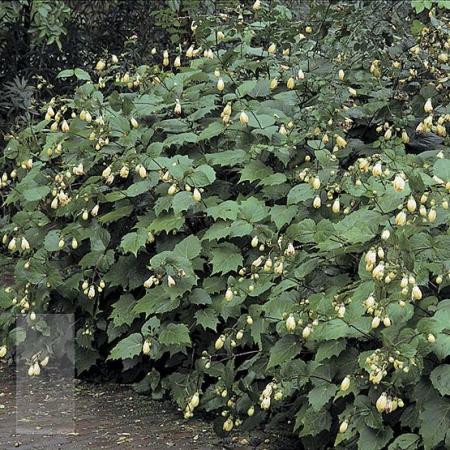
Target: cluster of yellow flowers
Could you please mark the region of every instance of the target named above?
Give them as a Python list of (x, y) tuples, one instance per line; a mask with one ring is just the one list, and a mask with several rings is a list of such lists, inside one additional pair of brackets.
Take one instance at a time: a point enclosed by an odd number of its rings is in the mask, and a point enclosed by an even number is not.
[(101, 293), (104, 289), (106, 286), (106, 282), (105, 284), (104, 280), (99, 280), (98, 285), (93, 284), (95, 283), (91, 283), (87, 280), (84, 280), (81, 286), (82, 291), (84, 295), (85, 295), (90, 299), (91, 299), (95, 298), (96, 294), (97, 293)]

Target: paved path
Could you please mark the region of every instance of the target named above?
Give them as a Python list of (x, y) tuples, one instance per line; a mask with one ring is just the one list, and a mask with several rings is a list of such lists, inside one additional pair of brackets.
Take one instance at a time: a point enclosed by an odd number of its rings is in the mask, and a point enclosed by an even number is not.
[[(44, 376), (38, 382), (33, 379), (32, 387), (22, 386), (23, 392), (30, 392), (16, 401), (16, 384), (13, 373), (10, 369), (0, 365), (0, 449), (5, 450), (17, 448), (29, 450), (34, 449), (44, 450), (125, 449), (135, 450), (140, 449), (165, 450), (175, 449), (198, 450), (243, 449), (287, 449), (288, 445), (278, 446), (272, 445), (276, 440), (260, 433), (245, 437), (235, 437), (225, 440), (219, 438), (214, 434), (211, 423), (198, 420), (185, 421), (172, 403), (153, 401), (148, 397), (137, 394), (128, 387), (114, 384), (95, 385), (76, 381), (72, 388), (75, 395), (54, 405), (49, 412), (49, 398), (58, 386), (47, 386)], [(67, 429), (51, 435), (40, 414), (39, 425), (33, 422), (32, 414), (45, 411), (49, 417), (48, 422), (53, 423), (56, 417), (63, 419), (61, 423), (69, 424)], [(60, 408), (62, 404), (67, 405), (66, 410)], [(29, 410), (30, 416), (23, 412)], [(20, 417), (16, 417), (18, 409)], [(65, 413), (68, 420), (64, 420)]]

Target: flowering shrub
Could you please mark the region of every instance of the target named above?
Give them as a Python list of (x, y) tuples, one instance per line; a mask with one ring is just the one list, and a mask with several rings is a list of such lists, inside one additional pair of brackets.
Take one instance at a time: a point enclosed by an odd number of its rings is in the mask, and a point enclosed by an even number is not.
[(2, 252), (15, 262), (15, 284), (1, 291), (1, 358), (8, 354), (14, 341), (24, 343), (32, 377), (52, 360), (52, 346), (38, 347), (24, 329), (13, 328), (15, 314), (23, 314), (38, 334), (46, 332), (38, 313), (76, 312), (77, 374), (105, 366), (138, 380), (137, 389), (160, 396), (169, 391), (189, 419), (198, 409), (217, 413), (218, 430), (248, 429), (267, 421), (271, 427), (287, 426), (300, 436), (304, 448), (431, 449), (448, 445), (450, 377), (450, 332), (448, 201), (450, 174), (447, 131), (450, 115), (448, 93), (448, 20), (440, 9), (421, 19), (406, 20), (390, 3), (373, 2), (361, 12), (356, 5), (311, 6), (299, 24), (285, 6), (256, 1), (251, 9), (228, 11), (192, 23), (192, 41), (182, 51), (160, 50), (160, 64), (121, 72), (117, 55), (98, 62), (93, 76), (81, 69), (64, 69), (59, 78), (75, 77), (81, 83), (72, 98), (54, 98), (42, 113), (42, 120), (9, 137), (5, 151), (1, 193), (4, 199)]

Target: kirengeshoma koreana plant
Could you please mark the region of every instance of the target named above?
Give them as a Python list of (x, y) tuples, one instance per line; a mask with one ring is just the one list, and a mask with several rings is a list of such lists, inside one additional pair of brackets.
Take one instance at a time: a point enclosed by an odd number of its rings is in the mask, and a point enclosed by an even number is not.
[[(443, 448), (449, 424), (450, 331), (448, 201), (450, 178), (447, 126), (450, 121), (447, 54), (450, 46), (447, 18), (431, 11), (429, 16), (400, 26), (401, 17), (375, 4), (372, 14), (355, 14), (355, 5), (337, 4), (313, 9), (297, 24), (286, 7), (260, 2), (249, 8), (197, 19), (192, 25), (192, 39), (182, 49), (155, 49), (161, 64), (124, 69), (118, 56), (94, 63), (93, 76), (79, 69), (62, 71), (60, 77), (79, 77), (80, 85), (72, 98), (55, 98), (43, 109), (41, 121), (11, 135), (4, 152), (2, 186), (4, 209), (2, 251), (15, 261), (15, 283), (2, 290), (1, 357), (8, 356), (14, 338), (25, 345), (31, 376), (52, 360), (52, 347), (37, 348), (39, 330), (46, 330), (39, 313), (76, 312), (79, 375), (111, 360), (123, 360), (123, 370), (138, 377), (137, 389), (159, 396), (168, 391), (190, 419), (200, 409), (217, 414), (217, 428), (226, 431), (252, 428), (266, 421), (272, 428), (289, 427), (301, 438), (304, 448), (377, 449)], [(27, 330), (14, 328), (14, 315), (23, 315), (34, 328), (34, 340), (27, 339)], [(346, 32), (342, 27), (343, 19), (356, 22)], [(377, 16), (377, 34), (368, 24)]]

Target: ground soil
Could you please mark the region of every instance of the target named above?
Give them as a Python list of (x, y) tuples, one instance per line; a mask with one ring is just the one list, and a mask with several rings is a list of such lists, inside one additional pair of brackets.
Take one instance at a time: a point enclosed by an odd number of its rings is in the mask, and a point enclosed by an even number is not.
[[(232, 449), (285, 450), (296, 448), (294, 443), (286, 439), (264, 433), (256, 430), (250, 434), (237, 434), (225, 439), (219, 438), (213, 431), (211, 421), (195, 419), (187, 421), (182, 418), (182, 413), (172, 403), (155, 401), (146, 396), (137, 394), (130, 387), (116, 384), (94, 384), (75, 380), (56, 405), (49, 402), (56, 387), (49, 386), (45, 374), (28, 382), (25, 377), (19, 390), (14, 369), (0, 365), (0, 449), (5, 450), (19, 448), (23, 450), (36, 449), (48, 450), (115, 449), (143, 449), (162, 450), (175, 449), (198, 450)], [(52, 430), (50, 425), (59, 418), (63, 418), (62, 423), (68, 424), (67, 428)], [(41, 417), (47, 417), (47, 423)], [(23, 414), (27, 410), (29, 414)]]

